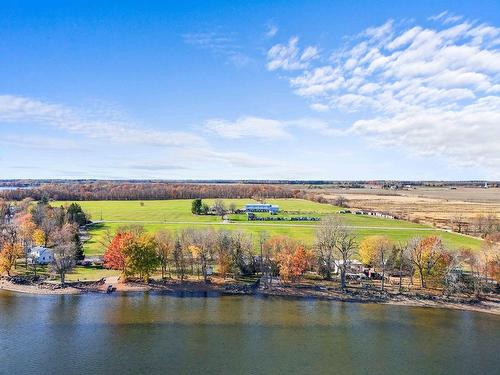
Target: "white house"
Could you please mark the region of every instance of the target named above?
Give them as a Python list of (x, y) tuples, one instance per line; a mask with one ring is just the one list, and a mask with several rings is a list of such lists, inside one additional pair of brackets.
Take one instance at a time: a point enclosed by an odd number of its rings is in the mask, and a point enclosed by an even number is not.
[(29, 258), (32, 259), (32, 262), (38, 264), (45, 265), (51, 263), (54, 259), (54, 254), (52, 250), (44, 247), (42, 246), (32, 247), (28, 255)]
[[(352, 259), (348, 261), (347, 266), (347, 272), (352, 272), (356, 273), (363, 272), (364, 268), (363, 264), (360, 261)], [(339, 259), (341, 260), (338, 260), (334, 261), (334, 268), (333, 272), (336, 273), (340, 273), (340, 268), (343, 264), (343, 260)]]

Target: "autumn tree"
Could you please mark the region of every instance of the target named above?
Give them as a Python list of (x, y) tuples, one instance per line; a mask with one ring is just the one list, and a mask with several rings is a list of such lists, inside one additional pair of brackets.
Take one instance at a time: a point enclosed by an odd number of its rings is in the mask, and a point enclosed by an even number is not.
[(52, 235), (57, 231), (62, 228), (65, 223), (67, 223), (65, 210), (61, 207), (52, 207), (45, 201), (40, 201), (35, 205), (34, 205), (31, 211), (32, 217), (33, 222), (36, 224), (38, 229), (42, 230), (44, 234), (43, 236), (44, 242), (42, 245), (46, 248), (52, 240)]
[(272, 277), (280, 274), (280, 269), (278, 264), (278, 260), (277, 254), (281, 253), (284, 251), (283, 249), (286, 245), (288, 238), (281, 235), (277, 235), (266, 239), (263, 245), (263, 265), (264, 269), (263, 278), (264, 287), (269, 287), (272, 281)]
[(165, 230), (161, 230), (155, 234), (155, 239), (157, 247), (157, 255), (161, 268), (162, 279), (164, 279), (168, 268), (169, 275), (170, 277), (170, 268), (169, 266), (172, 255), (174, 251), (175, 242), (173, 237), (170, 232)]
[(380, 267), (382, 271), (381, 289), (384, 290), (386, 265), (393, 248), (393, 243), (385, 236), (375, 235), (377, 236), (369, 236), (362, 240), (359, 245), (358, 251), (361, 262), (367, 265)]
[(0, 253), (0, 272), (6, 272), (8, 276), (11, 276), (11, 271), (15, 264), (18, 258), (22, 256), (23, 252), (22, 247), (20, 243), (13, 243), (5, 242), (2, 247)]
[(20, 240), (22, 244), (25, 257), (25, 264), (26, 270), (28, 267), (28, 257), (27, 255), (34, 241), (33, 238), (35, 232), (37, 228), (35, 224), (32, 220), (32, 217), (30, 213), (23, 212), (15, 217), (15, 222), (18, 227), (19, 234)]
[(40, 246), (44, 245), (47, 242), (46, 239), (44, 231), (40, 229), (36, 229), (33, 231), (32, 238), (32, 239), (35, 245)]
[(159, 259), (157, 255), (157, 244), (154, 237), (151, 234), (145, 233), (139, 236), (135, 236), (129, 241), (127, 241), (123, 249), (124, 256), (126, 265), (125, 270), (127, 275), (138, 275), (146, 282), (148, 281), (151, 275), (159, 265)]
[(279, 241), (276, 257), (279, 269), (279, 274), (283, 281), (290, 281), (297, 282), (307, 269), (308, 267), (310, 258), (306, 251), (304, 245), (292, 239), (283, 236)]
[(133, 238), (132, 234), (128, 232), (118, 232), (111, 241), (104, 254), (104, 267), (111, 269), (120, 270), (123, 276), (125, 276), (130, 273), (127, 268), (128, 265), (126, 260), (125, 249), (129, 242), (131, 242)]
[(485, 241), (482, 244), (478, 254), (478, 262), (481, 272), (483, 278), (487, 283), (489, 279), (490, 280), (500, 282), (500, 232), (494, 232), (496, 233), (489, 234), (485, 237)]
[(291, 271), (292, 279), (295, 281), (299, 280), (308, 269), (310, 266), (312, 258), (312, 254), (307, 250), (303, 244), (296, 247), (292, 262), (292, 267)]
[(201, 270), (203, 277), (205, 283), (208, 283), (208, 264), (212, 257), (212, 253), (214, 242), (215, 233), (211, 230), (192, 230), (189, 235), (190, 239), (189, 249), (193, 258), (198, 264)]
[(393, 265), (399, 269), (398, 273), (399, 275), (399, 292), (402, 293), (403, 289), (403, 283), (402, 285), (403, 275), (403, 271), (409, 271), (411, 279), (410, 280), (411, 284), (413, 284), (414, 265), (411, 261), (411, 257), (410, 257), (412, 250), (418, 245), (419, 239), (417, 238), (412, 238), (405, 242), (406, 243), (400, 242), (396, 243), (393, 247), (392, 260)]
[(426, 288), (426, 279), (432, 272), (434, 268), (443, 255), (443, 247), (441, 239), (436, 236), (430, 236), (419, 240), (417, 245), (413, 248), (411, 250), (410, 258), (415, 267), (420, 279), (420, 284), (422, 288)]
[(232, 232), (222, 230), (217, 233), (215, 240), (215, 244), (214, 249), (218, 268), (218, 272), (221, 277), (225, 278), (228, 272), (230, 272), (232, 265), (232, 257), (231, 250), (233, 243), (233, 239)]

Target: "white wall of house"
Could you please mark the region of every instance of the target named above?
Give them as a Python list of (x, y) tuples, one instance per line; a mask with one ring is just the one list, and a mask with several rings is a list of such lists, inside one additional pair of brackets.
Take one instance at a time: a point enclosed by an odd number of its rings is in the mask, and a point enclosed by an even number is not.
[(52, 250), (41, 246), (32, 247), (28, 255), (28, 257), (32, 259), (33, 263), (42, 264), (47, 264), (51, 263), (54, 259), (54, 254)]

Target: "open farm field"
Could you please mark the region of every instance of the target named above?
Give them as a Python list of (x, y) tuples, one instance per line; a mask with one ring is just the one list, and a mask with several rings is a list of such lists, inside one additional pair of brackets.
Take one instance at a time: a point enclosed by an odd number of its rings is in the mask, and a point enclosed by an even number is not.
[[(163, 200), (161, 201), (86, 201), (78, 202), (84, 210), (90, 213), (94, 221), (100, 221), (102, 216), (102, 222), (97, 223), (90, 231), (90, 240), (85, 243), (85, 251), (87, 255), (100, 255), (105, 251), (102, 239), (107, 231), (114, 233), (117, 228), (133, 224), (141, 224), (147, 231), (155, 232), (161, 229), (168, 229), (176, 232), (189, 227), (197, 227), (245, 231), (253, 235), (257, 250), (257, 241), (261, 232), (265, 232), (269, 236), (282, 234), (300, 240), (309, 245), (313, 244), (315, 229), (319, 222), (251, 222), (239, 220), (225, 222), (219, 217), (211, 215), (200, 216), (191, 214), (191, 200)], [(455, 248), (466, 246), (477, 248), (482, 241), (470, 237), (438, 230), (430, 227), (405, 221), (350, 214), (341, 215), (347, 224), (358, 234), (360, 239), (368, 235), (384, 234), (396, 241), (402, 241), (415, 236), (440, 235), (448, 246)], [(298, 199), (274, 199), (266, 202), (279, 205), (283, 215), (292, 214), (305, 214), (323, 217), (329, 215), (336, 215), (340, 208), (335, 206)], [(226, 205), (233, 203), (239, 208), (253, 201), (248, 199), (227, 199)], [(69, 202), (52, 202), (52, 205), (61, 205)], [(214, 201), (206, 200), (209, 205)]]
[(474, 220), (480, 215), (486, 215), (493, 214), (500, 218), (500, 188), (485, 189), (460, 187), (456, 189), (444, 188), (420, 188), (405, 190), (370, 189), (366, 188), (358, 189), (344, 189), (324, 187), (320, 189), (309, 189), (309, 191), (322, 196), (327, 199), (335, 199), (341, 195), (348, 200), (348, 206), (352, 208), (388, 212), (408, 220), (415, 220), (421, 223), (449, 229), (453, 221), (459, 220), (465, 224), (472, 225)]

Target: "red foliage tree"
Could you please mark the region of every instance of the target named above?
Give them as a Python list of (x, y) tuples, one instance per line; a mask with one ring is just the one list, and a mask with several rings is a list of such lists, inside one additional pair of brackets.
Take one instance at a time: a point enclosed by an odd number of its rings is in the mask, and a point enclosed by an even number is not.
[(306, 270), (310, 262), (311, 255), (306, 250), (302, 244), (292, 239), (285, 237), (277, 237), (270, 240), (276, 247), (276, 258), (280, 272), (280, 276), (282, 280), (295, 282), (299, 280)]
[(125, 248), (130, 242), (133, 238), (133, 234), (129, 232), (118, 232), (114, 237), (105, 252), (104, 257), (104, 264), (106, 268), (114, 269), (119, 270), (124, 274), (126, 273), (126, 257), (124, 251)]

